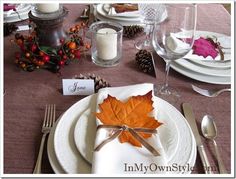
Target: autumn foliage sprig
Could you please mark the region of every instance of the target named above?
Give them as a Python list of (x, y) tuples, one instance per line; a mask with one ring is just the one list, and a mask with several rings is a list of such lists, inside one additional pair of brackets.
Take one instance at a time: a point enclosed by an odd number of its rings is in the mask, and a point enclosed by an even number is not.
[(61, 46), (55, 48), (48, 46), (40, 46), (37, 41), (36, 31), (35, 30), (28, 35), (24, 36), (19, 33), (15, 34), (15, 39), (13, 40), (19, 47), (21, 50), (15, 53), (15, 64), (19, 67), (25, 71), (31, 72), (37, 69), (46, 69), (50, 71), (55, 73), (59, 72), (62, 67), (69, 64), (72, 60), (76, 61), (81, 59), (81, 53), (90, 49), (90, 43), (85, 43), (84, 38), (85, 25), (82, 21), (81, 23), (74, 26), (69, 29), (69, 39), (60, 39)]

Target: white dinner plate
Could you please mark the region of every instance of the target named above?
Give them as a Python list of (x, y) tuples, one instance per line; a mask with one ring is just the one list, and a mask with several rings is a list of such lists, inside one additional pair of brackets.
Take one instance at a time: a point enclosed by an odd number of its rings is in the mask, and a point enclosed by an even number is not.
[(231, 84), (231, 77), (229, 76), (216, 76), (208, 75), (196, 72), (197, 71), (191, 70), (182, 66), (178, 64), (174, 61), (172, 61), (171, 64), (171, 68), (183, 75), (189, 77), (189, 78), (197, 80), (203, 82), (214, 84)]
[[(231, 68), (211, 68), (203, 66), (193, 63), (190, 62), (192, 61), (185, 59), (177, 59), (179, 60), (175, 60), (176, 64), (178, 64), (184, 67), (185, 68), (189, 69), (198, 73), (200, 73), (204, 75), (215, 76), (230, 77), (231, 75)], [(207, 62), (210, 63), (212, 62)]]
[[(83, 159), (81, 160), (80, 154), (76, 147), (73, 138), (75, 125), (77, 121), (84, 111), (90, 108), (95, 112), (96, 102), (96, 94), (87, 97), (79, 101), (69, 108), (63, 115), (57, 126), (55, 132), (54, 141), (55, 153), (58, 160), (63, 169), (67, 173), (84, 173), (81, 171), (86, 165), (87, 173), (89, 173), (89, 168), (91, 171), (91, 165), (85, 162), (85, 166), (83, 165), (79, 165)], [(172, 160), (173, 163), (177, 163), (182, 166), (188, 164), (193, 167), (195, 162), (196, 156), (196, 146), (194, 138), (193, 140), (193, 135), (185, 119), (180, 112), (168, 103), (164, 101), (159, 98), (155, 97), (154, 104), (158, 106), (158, 101), (165, 105), (164, 109), (168, 112), (169, 116), (175, 120), (177, 126), (182, 126), (180, 136), (185, 136), (179, 139), (183, 138), (186, 140), (180, 145), (185, 147), (178, 147), (178, 151), (176, 153)]]
[(58, 121), (61, 119), (58, 119), (51, 130), (49, 134), (47, 145), (47, 150), (49, 161), (53, 170), (56, 174), (64, 174), (65, 172), (59, 163), (55, 154), (55, 151), (53, 143), (54, 143), (54, 137), (55, 129), (58, 123)]
[[(79, 118), (74, 130), (74, 137), (75, 143), (82, 156), (89, 162), (92, 163), (93, 154), (95, 138), (96, 136), (96, 122), (95, 118), (94, 113), (89, 107)], [(176, 153), (178, 145), (179, 139), (179, 132), (175, 123), (169, 116), (163, 108), (162, 110), (162, 105), (159, 104), (158, 107), (159, 107), (154, 117), (164, 124), (161, 127), (157, 128), (158, 134), (166, 155), (167, 161), (170, 161)]]

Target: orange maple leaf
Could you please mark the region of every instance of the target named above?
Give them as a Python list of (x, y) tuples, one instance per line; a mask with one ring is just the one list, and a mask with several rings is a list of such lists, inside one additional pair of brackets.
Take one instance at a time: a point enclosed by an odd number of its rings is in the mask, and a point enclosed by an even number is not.
[[(153, 110), (152, 91), (151, 91), (144, 95), (134, 96), (133, 96), (128, 99), (128, 101), (124, 102), (124, 103), (114, 97), (113, 97), (109, 95), (108, 96), (103, 102), (104, 103), (99, 104), (100, 109), (101, 113), (96, 113), (96, 117), (105, 125), (117, 125), (121, 126), (125, 125), (131, 128), (142, 128), (155, 129), (161, 125), (162, 123), (158, 122), (154, 117), (150, 117), (149, 113)], [(122, 131), (121, 136), (120, 134), (119, 139), (121, 143), (126, 142), (128, 142), (135, 146), (140, 147), (141, 147), (141, 143), (136, 139), (127, 131)], [(144, 138), (152, 137), (150, 136), (153, 134), (142, 133), (138, 133)]]

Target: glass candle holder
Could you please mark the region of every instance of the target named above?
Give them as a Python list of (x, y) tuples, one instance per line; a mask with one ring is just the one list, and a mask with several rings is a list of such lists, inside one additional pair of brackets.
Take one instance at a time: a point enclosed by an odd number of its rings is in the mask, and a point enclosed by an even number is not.
[(115, 66), (120, 63), (119, 62), (121, 58), (122, 54), (122, 44), (123, 28), (120, 24), (111, 22), (100, 21), (92, 24), (89, 30), (91, 34), (92, 44), (91, 51), (92, 61), (96, 64), (103, 67), (108, 67)]

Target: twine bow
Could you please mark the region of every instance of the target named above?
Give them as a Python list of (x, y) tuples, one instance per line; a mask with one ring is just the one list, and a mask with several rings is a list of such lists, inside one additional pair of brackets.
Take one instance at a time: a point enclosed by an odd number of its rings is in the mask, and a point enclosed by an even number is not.
[(127, 126), (123, 125), (124, 126), (116, 125), (98, 125), (97, 128), (97, 130), (104, 128), (107, 129), (113, 129), (115, 132), (109, 137), (102, 142), (93, 150), (98, 151), (104, 146), (104, 145), (110, 142), (119, 136), (123, 131), (127, 131), (136, 139), (148, 150), (155, 156), (160, 156), (160, 153), (153, 147), (147, 142), (146, 142), (144, 138), (137, 133), (139, 132), (155, 134), (157, 133), (156, 129), (140, 128), (131, 128)]

